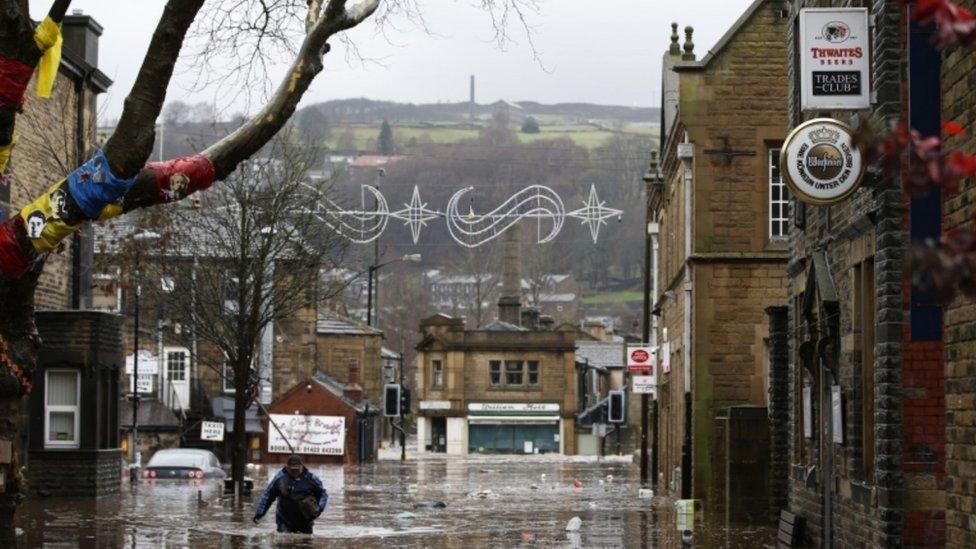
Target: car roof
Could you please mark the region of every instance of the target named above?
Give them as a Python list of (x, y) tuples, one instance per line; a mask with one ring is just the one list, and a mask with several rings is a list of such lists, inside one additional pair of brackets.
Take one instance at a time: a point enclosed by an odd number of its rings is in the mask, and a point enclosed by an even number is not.
[(167, 453), (177, 453), (203, 455), (213, 455), (212, 451), (200, 449), (173, 448), (172, 448), (167, 449), (162, 449), (158, 450), (155, 454)]

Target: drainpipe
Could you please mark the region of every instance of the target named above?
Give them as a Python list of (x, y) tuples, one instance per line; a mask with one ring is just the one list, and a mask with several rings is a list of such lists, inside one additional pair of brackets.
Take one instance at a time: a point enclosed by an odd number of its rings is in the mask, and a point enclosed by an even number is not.
[(692, 239), (693, 231), (693, 191), (695, 167), (694, 153), (685, 159), (684, 184), (684, 252), (686, 257), (683, 283), (684, 289), (684, 305), (682, 343), (682, 359), (684, 367), (685, 421), (684, 443), (682, 449), (682, 484), (681, 491), (683, 499), (691, 499), (692, 459), (692, 419), (693, 415), (692, 384), (692, 357), (691, 346), (693, 284), (693, 265), (690, 259), (693, 251)]

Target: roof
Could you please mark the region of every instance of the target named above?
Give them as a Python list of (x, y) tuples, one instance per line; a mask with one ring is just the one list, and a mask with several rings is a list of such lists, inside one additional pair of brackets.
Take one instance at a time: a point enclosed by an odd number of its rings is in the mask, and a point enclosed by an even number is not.
[(381, 347), (381, 358), (389, 360), (400, 360), (401, 356), (400, 354), (386, 347)]
[(673, 68), (677, 71), (686, 70), (696, 70), (705, 68), (711, 61), (716, 56), (724, 49), (745, 25), (752, 16), (767, 0), (754, 0), (753, 2), (728, 30), (716, 43), (702, 59), (697, 61), (678, 61)]
[[(347, 384), (343, 383), (337, 379), (323, 372), (316, 370), (313, 374), (312, 380), (331, 393), (336, 398), (344, 403), (351, 408), (359, 412), (364, 412), (366, 404), (375, 404), (370, 401), (369, 395), (363, 392), (363, 399), (359, 404), (345, 395)], [(299, 384), (304, 385), (305, 383)]]
[(484, 326), (481, 330), (484, 331), (498, 331), (521, 332), (525, 332), (530, 331), (525, 328), (506, 322), (500, 320), (496, 320)]
[[(137, 411), (137, 425), (139, 430), (180, 430), (180, 421), (172, 410), (157, 400), (143, 396), (140, 400), (140, 404)], [(118, 413), (120, 428), (131, 428), (132, 422), (132, 403), (127, 397), (119, 400)]]
[(539, 302), (549, 303), (558, 302), (571, 302), (575, 301), (577, 297), (575, 293), (544, 293), (539, 295)]
[(377, 329), (357, 322), (351, 319), (345, 318), (333, 313), (325, 313), (319, 315), (317, 323), (317, 333), (321, 334), (342, 335), (381, 335), (384, 333)]
[[(215, 419), (224, 421), (226, 433), (233, 433), (234, 415), (235, 405), (233, 396), (216, 396), (211, 398), (211, 406)], [(263, 429), (258, 414), (258, 406), (252, 405), (245, 409), (245, 433), (262, 433)]]
[(592, 366), (603, 368), (622, 368), (625, 366), (624, 361), (624, 346), (622, 342), (584, 341), (577, 341), (576, 360), (577, 363), (586, 363)]
[(351, 165), (354, 167), (377, 167), (396, 163), (404, 159), (404, 156), (369, 155), (362, 155), (355, 158)]

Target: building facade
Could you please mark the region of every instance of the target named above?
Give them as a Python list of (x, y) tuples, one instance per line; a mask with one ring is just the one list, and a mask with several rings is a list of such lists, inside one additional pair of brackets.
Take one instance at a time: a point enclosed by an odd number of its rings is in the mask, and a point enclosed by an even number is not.
[[(912, 196), (903, 192), (903, 181), (869, 176), (864, 185), (842, 201), (826, 207), (795, 202), (790, 222), (789, 298), (787, 311), (771, 311), (774, 340), (789, 342), (787, 353), (774, 353), (774, 371), (787, 370), (788, 392), (781, 395), (782, 385), (774, 385), (774, 401), (788, 401), (789, 414), (774, 414), (774, 422), (789, 422), (788, 506), (802, 520), (801, 544), (819, 547), (942, 547), (946, 544), (947, 484), (946, 455), (946, 383), (943, 355), (942, 309), (932, 295), (912, 287), (907, 255), (912, 242), (941, 236), (939, 195)], [(836, 2), (793, 2), (789, 14), (789, 118), (791, 129), (812, 118), (831, 117), (856, 128), (867, 119), (885, 125), (897, 119), (909, 123), (924, 135), (939, 135), (940, 55), (933, 45), (931, 32), (912, 23), (906, 3), (890, 0), (869, 2), (871, 107), (860, 111), (805, 112), (801, 110), (798, 23), (801, 8), (836, 7)]]
[(695, 56), (691, 27), (686, 28), (684, 44), (679, 44), (678, 25), (672, 24), (671, 46), (664, 58), (663, 134), (659, 175), (649, 177), (649, 215), (657, 250), (653, 302), (659, 359), (657, 433), (659, 447), (658, 490), (676, 497), (702, 499), (709, 515), (720, 520), (761, 520), (769, 513), (767, 495), (769, 482), (765, 411), (767, 404), (768, 355), (763, 310), (786, 302), (787, 199), (778, 170), (779, 148), (786, 134), (786, 25), (779, 2), (756, 0), (702, 60)]
[(467, 330), (463, 320), (439, 314), (421, 321), (417, 361), (418, 367), (416, 383), (418, 451), (445, 452), (451, 454), (484, 453), (576, 453), (577, 377), (574, 358), (575, 344), (572, 332), (532, 330), (501, 321), (493, 322), (483, 329)]
[[(946, 546), (960, 548), (976, 546), (976, 453), (973, 449), (976, 444), (976, 301), (960, 296), (946, 307), (945, 314), (946, 399), (946, 474), (949, 478), (946, 484)], [(942, 120), (956, 122), (968, 129), (968, 133), (949, 138), (947, 144), (950, 150), (976, 154), (976, 142), (973, 131), (976, 126), (976, 96), (974, 92), (976, 67), (972, 48), (961, 48), (946, 53), (942, 63)], [(946, 198), (943, 206), (945, 231), (973, 228), (972, 205), (976, 195), (976, 189), (971, 184), (958, 195)], [(965, 0), (957, 2), (971, 11), (976, 9), (976, 1)]]

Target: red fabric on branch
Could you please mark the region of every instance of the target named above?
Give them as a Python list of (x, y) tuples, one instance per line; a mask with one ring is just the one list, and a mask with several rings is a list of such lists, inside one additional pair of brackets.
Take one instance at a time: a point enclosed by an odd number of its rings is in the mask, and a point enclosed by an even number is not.
[(17, 235), (18, 230), (23, 231), (23, 222), (21, 216), (16, 215), (0, 224), (0, 272), (10, 279), (17, 279), (25, 275), (30, 269), (31, 261), (23, 247)]
[(215, 179), (215, 170), (212, 160), (204, 154), (198, 154), (193, 156), (176, 158), (164, 162), (148, 163), (146, 167), (154, 172), (156, 189), (156, 204), (165, 203), (179, 200), (200, 190), (204, 190), (210, 187)]
[(25, 64), (13, 59), (0, 57), (0, 108), (5, 107), (20, 107), (24, 104), (25, 93), (30, 80), (34, 71), (34, 67)]

